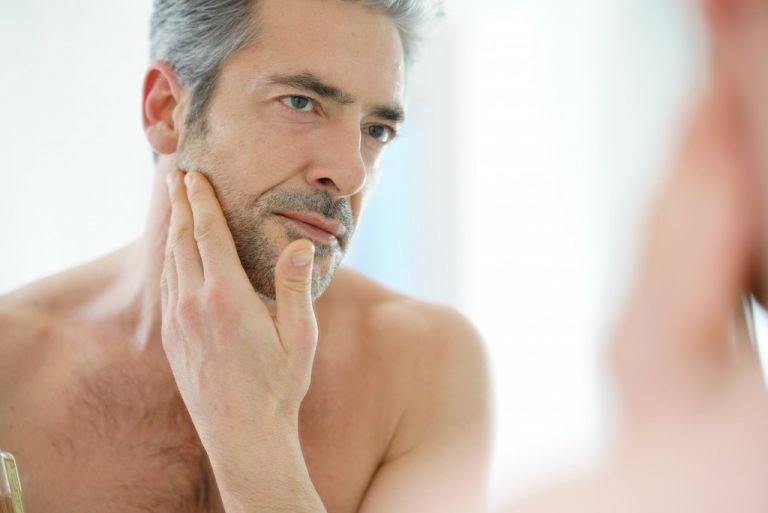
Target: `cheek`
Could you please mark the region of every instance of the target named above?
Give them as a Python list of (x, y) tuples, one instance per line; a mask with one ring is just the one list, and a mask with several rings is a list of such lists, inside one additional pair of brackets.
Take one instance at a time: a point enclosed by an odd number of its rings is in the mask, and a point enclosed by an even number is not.
[(284, 126), (261, 119), (252, 120), (235, 117), (230, 122), (211, 126), (208, 139), (211, 149), (217, 154), (218, 167), (232, 177), (245, 185), (247, 190), (253, 189), (242, 182), (253, 182), (253, 186), (265, 191), (289, 179), (306, 166), (310, 154), (307, 134), (305, 130)]
[(350, 207), (354, 221), (356, 227), (359, 222), (361, 213), (370, 198), (370, 194), (368, 186), (365, 189), (357, 194), (350, 198)]
[(370, 171), (370, 175), (374, 178), (381, 165), (384, 154), (384, 148), (379, 144), (363, 136), (363, 141), (361, 147), (362, 156), (367, 167)]

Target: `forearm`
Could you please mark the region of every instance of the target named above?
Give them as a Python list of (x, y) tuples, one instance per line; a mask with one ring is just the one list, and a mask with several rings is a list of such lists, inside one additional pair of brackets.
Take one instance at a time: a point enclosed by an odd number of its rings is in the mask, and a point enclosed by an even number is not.
[(311, 480), (301, 449), (297, 426), (260, 429), (244, 444), (229, 440), (208, 452), (226, 513), (326, 513), (325, 508)]

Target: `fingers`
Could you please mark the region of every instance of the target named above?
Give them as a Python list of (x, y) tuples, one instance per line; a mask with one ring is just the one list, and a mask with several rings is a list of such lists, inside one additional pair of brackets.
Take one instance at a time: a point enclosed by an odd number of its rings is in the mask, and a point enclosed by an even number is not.
[(719, 84), (700, 104), (692, 119), (676, 165), (665, 186), (651, 218), (645, 249), (642, 253), (635, 288), (617, 335), (614, 349), (620, 384), (635, 420), (652, 422), (696, 398), (732, 370), (733, 356), (729, 336), (733, 313), (747, 284), (755, 252), (758, 215), (754, 168), (743, 145), (740, 123), (730, 92)]
[(178, 292), (178, 280), (176, 266), (172, 252), (169, 248), (166, 252), (161, 280), (161, 300), (164, 311), (177, 304)]
[(193, 232), (193, 220), (192, 211), (188, 200), (185, 186), (180, 172), (174, 171), (168, 175), (168, 188), (172, 211), (167, 243), (167, 248), (172, 254), (172, 260), (176, 269), (177, 287), (182, 290), (197, 290), (202, 283), (203, 276), (200, 258)]
[(312, 303), (312, 276), (314, 253), (314, 245), (308, 240), (299, 240), (288, 245), (279, 258), (275, 270), (276, 306), (277, 311), (276, 324), (279, 336), (286, 351), (303, 351), (313, 355), (317, 337), (317, 326)]
[(218, 278), (222, 280), (247, 282), (247, 277), (238, 256), (232, 236), (213, 188), (206, 178), (198, 172), (183, 173), (176, 171), (168, 175), (169, 196), (171, 201), (172, 210), (168, 241), (168, 247), (172, 254), (176, 270), (176, 285), (184, 291), (192, 292), (200, 289), (204, 281)]
[(235, 276), (241, 279), (247, 279), (238, 255), (232, 235), (214, 190), (209, 181), (199, 172), (188, 172), (185, 178), (194, 225), (193, 233), (202, 263), (203, 272), (206, 279), (213, 277), (230, 277)]
[[(234, 277), (252, 289), (238, 256), (233, 238), (212, 186), (202, 174), (195, 172), (187, 173), (182, 181), (178, 172), (169, 179), (169, 191), (172, 203), (171, 227), (169, 231), (168, 252), (163, 278), (166, 291), (166, 303), (176, 303), (179, 295), (192, 295), (201, 288), (203, 283), (217, 278), (232, 283)], [(312, 274), (314, 254), (314, 245), (306, 240), (292, 242), (283, 252), (277, 262), (275, 272), (276, 304), (276, 326), (281, 342), (287, 351), (307, 349), (313, 354), (317, 338), (317, 327), (312, 304)]]

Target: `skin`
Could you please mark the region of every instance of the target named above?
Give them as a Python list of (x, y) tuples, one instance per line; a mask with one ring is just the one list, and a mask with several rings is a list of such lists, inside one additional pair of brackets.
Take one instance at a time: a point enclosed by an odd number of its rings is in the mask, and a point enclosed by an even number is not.
[[(249, 202), (277, 192), (318, 193), (347, 203), (355, 223), (376, 175), (383, 145), (367, 128), (391, 123), (378, 107), (402, 105), (403, 62), (398, 33), (389, 18), (356, 4), (331, 0), (262, 0), (260, 40), (225, 62), (208, 110), (208, 131), (202, 140), (184, 124), (188, 94), (165, 62), (152, 63), (144, 82), (143, 113), (146, 138), (159, 157), (147, 227), (143, 238), (111, 255), (21, 289), (0, 300), (0, 440), (19, 462), (28, 511), (174, 511), (367, 512), (480, 511), (483, 507), (489, 450), (488, 380), (482, 347), (474, 328), (452, 311), (400, 296), (347, 269), (340, 269), (323, 292), (323, 278), (330, 278), (339, 252), (296, 237), (296, 229), (267, 216), (262, 226), (275, 257), (268, 268), (276, 296), (254, 288), (253, 269), (246, 269), (238, 255), (232, 214), (250, 215)], [(312, 97), (311, 91), (270, 83), (264, 77), (309, 72), (348, 93), (354, 101), (341, 103), (315, 97), (317, 110), (306, 116), (288, 108), (286, 98), (297, 95)]]
[(768, 80), (768, 66), (765, 61), (768, 5), (760, 0), (709, 0), (700, 2), (709, 27), (713, 52), (713, 79), (692, 113), (678, 156), (651, 215), (645, 247), (641, 253), (635, 286), (616, 330), (612, 348), (623, 420), (623, 434), (603, 465), (594, 474), (506, 510), (514, 513), (599, 512), (763, 512), (768, 510), (768, 494), (763, 481), (768, 472), (768, 399), (758, 358), (745, 335), (739, 312), (742, 294), (750, 288), (765, 298), (766, 244), (766, 158), (768, 126), (764, 97)]
[[(765, 3), (753, 0), (701, 0), (714, 44), (713, 49), (715, 64), (723, 74), (728, 76), (739, 99), (739, 111), (749, 143), (749, 152), (762, 170), (768, 168), (768, 108), (764, 99), (765, 89), (768, 84), (768, 68), (760, 57), (768, 42), (768, 35), (765, 30), (768, 19), (768, 7)], [(765, 303), (768, 296), (768, 237), (761, 237), (759, 245), (760, 256), (757, 260), (753, 288), (758, 297)], [(768, 192), (768, 175), (760, 172), (756, 183), (764, 197)], [(759, 220), (762, 227), (768, 226), (768, 208), (762, 205)], [(767, 233), (763, 227), (762, 233)]]

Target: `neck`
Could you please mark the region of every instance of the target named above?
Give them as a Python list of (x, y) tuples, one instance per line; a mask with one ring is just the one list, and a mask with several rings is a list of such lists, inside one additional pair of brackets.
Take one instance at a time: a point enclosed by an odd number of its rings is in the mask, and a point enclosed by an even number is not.
[(161, 292), (160, 285), (163, 268), (168, 226), (170, 218), (170, 205), (165, 180), (167, 175), (175, 166), (175, 159), (161, 158), (155, 171), (150, 208), (142, 238), (106, 258), (109, 278), (102, 292), (85, 314), (91, 320), (104, 326), (117, 327), (121, 336), (133, 341), (135, 349), (143, 353), (154, 353), (162, 350), (161, 337)]

